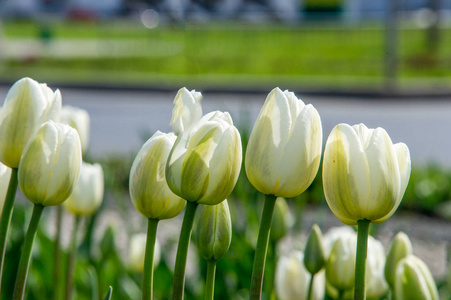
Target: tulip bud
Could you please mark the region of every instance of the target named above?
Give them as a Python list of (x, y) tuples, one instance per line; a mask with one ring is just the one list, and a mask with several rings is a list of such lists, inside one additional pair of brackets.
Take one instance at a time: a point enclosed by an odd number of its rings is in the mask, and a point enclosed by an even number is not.
[(18, 178), (20, 187), (23, 193), (31, 202), (45, 206), (53, 206), (58, 205), (67, 199), (72, 192), (73, 187), (79, 178), (82, 160), (80, 141), (78, 134), (74, 129), (67, 125), (50, 122), (45, 122), (39, 129), (30, 139), (23, 152), (20, 162), (20, 167), (18, 173)]
[(316, 274), (322, 269), (325, 264), (325, 251), (323, 246), (321, 230), (317, 224), (314, 224), (310, 232), (305, 249), (304, 262), (306, 268), (310, 274)]
[(224, 201), (216, 205), (204, 205), (200, 214), (197, 225), (197, 244), (199, 252), (207, 261), (213, 260), (217, 261), (227, 252), (230, 246), (232, 237), (232, 227), (229, 207), (226, 199)]
[(4, 165), (5, 164), (0, 163), (0, 217), (1, 215), (3, 210), (3, 206), (5, 201), (8, 188), (11, 175), (11, 169)]
[(116, 234), (115, 229), (113, 226), (109, 225), (106, 229), (101, 239), (99, 244), (102, 257), (101, 259), (106, 260), (111, 256), (115, 254), (116, 249), (115, 238)]
[[(129, 265), (133, 271), (139, 273), (143, 273), (144, 269), (145, 255), (147, 236), (144, 232), (141, 234), (137, 234), (133, 235), (130, 239), (129, 260)], [(160, 246), (157, 239), (155, 241), (154, 256), (154, 261), (153, 265), (155, 269), (160, 261)]]
[(220, 203), (230, 195), (237, 181), (241, 166), (242, 154), (240, 135), (238, 131), (234, 126), (230, 114), (216, 111), (204, 116), (190, 131), (186, 131), (179, 135), (169, 155), (166, 170), (166, 178), (168, 185), (173, 192), (186, 200), (200, 204), (214, 205)]
[(293, 225), (294, 221), (286, 200), (282, 197), (278, 197), (275, 204), (274, 215), (272, 220), (271, 231), (270, 236), (272, 240), (276, 242), (283, 238)]
[[(311, 275), (305, 268), (303, 263), (304, 257), (303, 253), (298, 251), (294, 251), (288, 256), (284, 256), (280, 258), (277, 264), (275, 276), (275, 291), (279, 300), (307, 300), (309, 285), (311, 279)], [(315, 275), (313, 285), (312, 300), (320, 300), (324, 299), (325, 283), (325, 279), (324, 270)]]
[(400, 260), (412, 254), (412, 245), (408, 236), (404, 232), (399, 232), (394, 238), (392, 242), (386, 259), (385, 268), (385, 276), (386, 280), (393, 290), (394, 284), (396, 267)]
[(356, 125), (352, 127), (346, 124), (339, 124), (332, 131), (328, 138), (325, 149), (323, 167), (323, 182), (325, 197), (330, 208), (339, 220), (348, 225), (356, 225), (357, 221), (366, 219), (376, 223), (385, 221), (395, 212), (401, 201), (409, 179), (411, 166), (409, 150), (404, 143), (393, 144), (385, 130), (381, 128), (369, 129), (363, 124)]
[(345, 291), (354, 287), (355, 271), (356, 244), (357, 240), (356, 233), (351, 234), (343, 234), (337, 238), (332, 247), (326, 265), (326, 277), (328, 282), (335, 288), (340, 291)]
[(24, 148), (28, 141), (35, 132), (44, 122), (51, 121), (59, 122), (61, 110), (61, 94), (58, 89), (54, 92), (45, 84), (41, 84), (29, 78), (23, 78), (15, 83), (8, 92), (3, 106), (0, 112), (0, 161), (11, 168), (17, 168)]
[(87, 111), (82, 109), (70, 106), (63, 106), (61, 113), (61, 122), (70, 126), (77, 130), (80, 137), (83, 152), (87, 150), (89, 145), (90, 125), (90, 120), (89, 115)]
[(251, 183), (256, 189), (265, 194), (270, 194), (280, 197), (294, 197), (302, 193), (311, 184), (317, 173), (320, 161), (322, 144), (322, 128), (319, 114), (311, 104), (306, 105), (291, 92), (282, 92), (279, 88), (275, 88), (269, 94), (258, 116), (250, 136), (245, 161), (246, 173)]
[(202, 95), (200, 92), (196, 92), (195, 90), (189, 91), (185, 88), (181, 88), (178, 92), (174, 100), (174, 106), (172, 114), (172, 118), (170, 124), (175, 134), (178, 135), (185, 131), (189, 131), (192, 127), (195, 124), (201, 119), (202, 115), (202, 109), (201, 105)]
[(419, 258), (413, 255), (409, 255), (397, 264), (394, 286), (394, 299), (399, 300), (421, 300), (425, 299), (432, 300), (439, 300), (438, 291), (433, 278), (426, 264)]
[(388, 292), (388, 285), (384, 277), (384, 268), (386, 260), (385, 253), (382, 243), (369, 235), (368, 242), (368, 249), (366, 267), (366, 297), (369, 299), (379, 299), (383, 296)]
[(94, 214), (102, 203), (104, 192), (104, 177), (102, 167), (98, 164), (93, 165), (86, 163), (82, 163), (82, 166), (79, 178), (70, 196), (63, 204), (66, 209), (75, 215), (84, 216), (88, 216)]
[(167, 159), (175, 140), (175, 135), (171, 133), (167, 134), (157, 131), (142, 147), (138, 153), (133, 163), (130, 173), (129, 189), (132, 202), (136, 209), (147, 218), (153, 218), (161, 220), (176, 217), (183, 209), (186, 202), (170, 190), (165, 179), (165, 170)]

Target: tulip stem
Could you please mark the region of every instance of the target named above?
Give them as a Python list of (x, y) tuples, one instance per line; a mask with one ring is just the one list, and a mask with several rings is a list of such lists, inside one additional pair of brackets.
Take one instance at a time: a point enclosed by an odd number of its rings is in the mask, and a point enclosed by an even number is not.
[(66, 281), (66, 300), (71, 300), (72, 298), (72, 288), (73, 276), (76, 259), (78, 245), (77, 242), (78, 237), (77, 235), (78, 231), (81, 221), (81, 217), (79, 216), (75, 216), (74, 228), (73, 228), (71, 244), (70, 246), (67, 266)]
[(34, 206), (31, 218), (28, 229), (26, 233), (23, 245), (16, 279), (13, 300), (22, 300), (24, 296), (25, 289), (28, 272), (29, 267), (31, 259), (31, 252), (35, 237), (37, 232), (38, 226), (44, 207), (43, 205), (39, 204), (34, 204)]
[(4, 204), (0, 220), (0, 281), (0, 292), (1, 290), (1, 285), (5, 253), (7, 236), (12, 215), (14, 204), (15, 197), (18, 183), (18, 179), (17, 175), (18, 169), (16, 168), (12, 168), (11, 173), (9, 184)]
[(186, 264), (189, 246), (193, 225), (194, 219), (198, 204), (194, 202), (187, 201), (184, 218), (183, 221), (178, 245), (175, 265), (174, 274), (172, 296), (172, 300), (182, 300), (184, 295), (185, 275)]
[(356, 257), (355, 274), (355, 289), (354, 300), (365, 300), (365, 274), (367, 253), (367, 249), (370, 220), (364, 219), (358, 221), (358, 226), (357, 249)]
[(309, 284), (308, 295), (307, 300), (311, 300), (312, 299), (313, 289), (314, 278), (315, 274), (311, 274), (310, 282)]
[(205, 290), (205, 300), (213, 300), (214, 298), (215, 275), (216, 269), (216, 260), (209, 260), (207, 263), (206, 285)]
[(156, 240), (157, 228), (159, 220), (152, 218), (148, 218), (148, 222), (147, 237), (145, 254), (144, 271), (142, 281), (142, 300), (149, 300), (153, 299), (153, 285), (154, 263), (154, 253)]
[(269, 237), (274, 209), (277, 197), (273, 195), (265, 195), (265, 199), (263, 211), (260, 226), (254, 260), (251, 283), (250, 292), (250, 300), (257, 300), (261, 299), (262, 285), (263, 281), (263, 277), (265, 265), (266, 255), (268, 247)]
[(54, 268), (53, 277), (53, 283), (54, 287), (53, 292), (53, 299), (56, 300), (60, 299), (59, 294), (60, 296), (59, 290), (60, 292), (59, 285), (59, 280), (61, 275), (60, 273), (61, 267), (60, 269), (61, 259), (61, 251), (60, 247), (61, 233), (62, 218), (63, 212), (62, 207), (63, 206), (59, 205), (56, 208), (56, 234), (54, 248), (54, 263), (53, 270)]

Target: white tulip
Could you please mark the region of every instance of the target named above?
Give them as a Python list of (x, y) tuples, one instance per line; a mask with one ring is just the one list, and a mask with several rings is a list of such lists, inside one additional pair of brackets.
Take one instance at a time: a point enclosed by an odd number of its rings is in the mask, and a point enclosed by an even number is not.
[(178, 135), (185, 131), (190, 130), (192, 126), (200, 120), (202, 116), (202, 109), (201, 105), (202, 95), (200, 92), (196, 92), (195, 90), (189, 91), (185, 88), (181, 88), (178, 92), (174, 100), (174, 106), (172, 114), (172, 118), (170, 124), (175, 134)]
[(63, 106), (61, 113), (61, 123), (67, 124), (76, 129), (80, 137), (83, 152), (87, 150), (89, 145), (90, 129), (90, 118), (88, 113), (86, 110), (70, 106)]

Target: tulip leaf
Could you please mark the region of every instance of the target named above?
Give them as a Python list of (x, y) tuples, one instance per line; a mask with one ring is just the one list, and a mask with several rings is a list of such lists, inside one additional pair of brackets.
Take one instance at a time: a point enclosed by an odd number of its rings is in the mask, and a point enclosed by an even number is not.
[(103, 299), (106, 300), (110, 300), (112, 296), (112, 293), (113, 289), (111, 285), (109, 288), (109, 290), (105, 298)]

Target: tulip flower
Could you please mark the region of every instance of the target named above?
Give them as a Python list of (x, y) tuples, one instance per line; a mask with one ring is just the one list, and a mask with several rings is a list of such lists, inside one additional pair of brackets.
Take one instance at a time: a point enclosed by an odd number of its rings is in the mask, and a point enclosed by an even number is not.
[(323, 184), (325, 196), (329, 207), (338, 219), (348, 225), (358, 225), (358, 248), (357, 252), (355, 290), (356, 300), (364, 299), (365, 289), (365, 273), (368, 231), (370, 222), (376, 223), (385, 221), (395, 212), (401, 201), (408, 183), (411, 167), (409, 150), (404, 143), (393, 144), (386, 131), (381, 128), (369, 129), (363, 124), (351, 126), (344, 124), (339, 124), (332, 131), (327, 140), (324, 154), (323, 169)]
[(130, 173), (130, 181), (129, 183), (131, 200), (136, 209), (147, 218), (160, 220), (172, 218), (178, 215), (183, 209), (185, 205), (185, 201), (170, 190), (165, 179), (165, 170), (168, 157), (176, 138), (172, 133), (167, 134), (157, 131), (142, 147), (138, 153), (133, 163)]
[(322, 145), (322, 128), (319, 114), (311, 104), (305, 105), (303, 101), (297, 98), (294, 93), (276, 88), (269, 93), (252, 130), (247, 148), (245, 161), (246, 173), (249, 180), (255, 188), (266, 195), (260, 227), (254, 263), (250, 294), (250, 299), (260, 299), (264, 267), (268, 245), (268, 239), (276, 197), (294, 197), (300, 194), (308, 188), (317, 174), (320, 161)]
[(0, 143), (0, 161), (11, 168), (17, 168), (24, 148), (29, 139), (34, 133), (44, 122), (49, 121), (59, 122), (61, 110), (61, 94), (58, 89), (54, 92), (45, 84), (41, 84), (29, 78), (23, 78), (15, 83), (8, 92), (3, 106), (0, 112), (0, 139), (3, 143)]
[(5, 164), (0, 163), (0, 214), (1, 216), (1, 211), (3, 207), (7, 193), (9, 183), (11, 175), (11, 169), (4, 165)]
[[(143, 273), (144, 271), (145, 254), (147, 234), (143, 233), (141, 234), (137, 234), (133, 235), (130, 239), (129, 256), (129, 265), (133, 271), (139, 273)], [(156, 239), (154, 254), (153, 266), (155, 269), (158, 265), (160, 260), (160, 247), (158, 241)]]
[(89, 216), (95, 213), (101, 204), (103, 199), (104, 189), (104, 177), (102, 167), (98, 164), (94, 164), (82, 163), (82, 166), (79, 178), (71, 194), (63, 204), (68, 211), (78, 216)]
[(205, 292), (205, 299), (214, 299), (214, 287), (216, 263), (228, 250), (231, 244), (232, 232), (232, 227), (230, 213), (227, 200), (224, 201), (216, 205), (207, 205), (203, 206), (197, 224), (197, 243), (199, 252), (207, 262), (207, 270)]
[(185, 205), (185, 201), (171, 191), (168, 186), (165, 177), (165, 171), (167, 159), (176, 139), (175, 135), (171, 133), (167, 134), (157, 131), (142, 147), (138, 153), (133, 163), (130, 173), (129, 187), (131, 200), (136, 209), (148, 219), (147, 243), (146, 248), (146, 256), (144, 268), (144, 274), (142, 283), (143, 299), (151, 299), (153, 291), (153, 279), (155, 247), (158, 221), (161, 220), (175, 217), (182, 211)]
[(43, 124), (35, 133), (25, 147), (20, 162), (20, 166), (18, 174), (19, 184), (23, 193), (34, 205), (33, 212), (28, 230), (26, 234), (15, 285), (14, 299), (22, 299), (25, 288), (32, 246), (42, 212), (45, 206), (51, 206), (58, 205), (65, 201), (69, 196), (79, 177), (82, 161), (80, 140), (77, 131), (66, 124), (58, 124), (51, 121)]
[(322, 128), (319, 114), (311, 104), (306, 105), (291, 92), (286, 91), (282, 92), (279, 88), (275, 88), (269, 94), (258, 116), (249, 139), (245, 161), (246, 173), (251, 183), (262, 193), (283, 197), (294, 197), (300, 194), (308, 188), (317, 174), (320, 161), (322, 145)]
[(174, 100), (174, 106), (172, 114), (172, 118), (170, 124), (175, 134), (178, 135), (186, 131), (189, 131), (193, 125), (197, 123), (202, 117), (202, 109), (201, 105), (202, 95), (200, 92), (196, 92), (195, 90), (189, 91), (185, 88), (181, 88), (178, 92)]
[(307, 271), (311, 274), (311, 278), (308, 291), (308, 295), (307, 300), (310, 300), (312, 295), (314, 279), (316, 274), (324, 267), (325, 263), (325, 252), (322, 239), (322, 234), (320, 229), (318, 225), (314, 224), (310, 232), (304, 252), (304, 264)]
[(169, 156), (166, 169), (166, 178), (168, 185), (173, 192), (189, 202), (194, 202), (198, 204), (215, 205), (220, 203), (230, 195), (237, 181), (241, 165), (242, 153), (240, 135), (233, 123), (231, 116), (226, 112), (215, 111), (206, 115), (195, 125), (191, 131), (185, 131), (176, 141)]
[(385, 266), (385, 278), (390, 287), (393, 289), (394, 287), (396, 268), (400, 260), (412, 254), (413, 252), (412, 245), (408, 236), (404, 232), (399, 232), (394, 238), (391, 244), (389, 251), (387, 255)]
[[(304, 261), (304, 254), (299, 251), (294, 251), (287, 256), (282, 256), (279, 260), (277, 264), (275, 280), (275, 289), (278, 299), (283, 300), (307, 300), (308, 296), (309, 282), (311, 282), (311, 274), (305, 269), (303, 261)], [(325, 275), (323, 270), (316, 275), (317, 279), (314, 281), (311, 298), (317, 300), (324, 299), (325, 283)]]
[(388, 285), (385, 279), (384, 274), (384, 268), (386, 260), (385, 252), (381, 242), (370, 236), (368, 240), (368, 253), (366, 273), (366, 295), (368, 299), (379, 299), (385, 295), (388, 291)]
[(88, 112), (86, 110), (75, 107), (69, 106), (63, 106), (61, 113), (61, 123), (67, 124), (76, 129), (79, 134), (81, 142), (83, 153), (87, 150), (89, 145), (90, 127), (90, 120)]
[(409, 255), (398, 263), (396, 270), (394, 289), (394, 299), (399, 300), (421, 300), (425, 299), (430, 300), (439, 300), (439, 296), (437, 288), (433, 278), (426, 264), (419, 258), (413, 255)]
[(219, 204), (229, 196), (236, 184), (241, 166), (242, 152), (240, 135), (233, 123), (231, 116), (226, 112), (215, 111), (203, 116), (189, 131), (185, 131), (179, 135), (169, 155), (166, 167), (166, 178), (168, 185), (173, 192), (187, 201), (187, 205), (179, 241), (174, 276), (173, 299), (183, 299), (184, 279), (186, 259), (195, 214), (198, 204), (213, 205)]
[(294, 224), (294, 220), (289, 207), (286, 200), (282, 197), (278, 197), (275, 206), (274, 211), (274, 215), (272, 221), (270, 237), (272, 241), (276, 243), (286, 235), (286, 234)]

